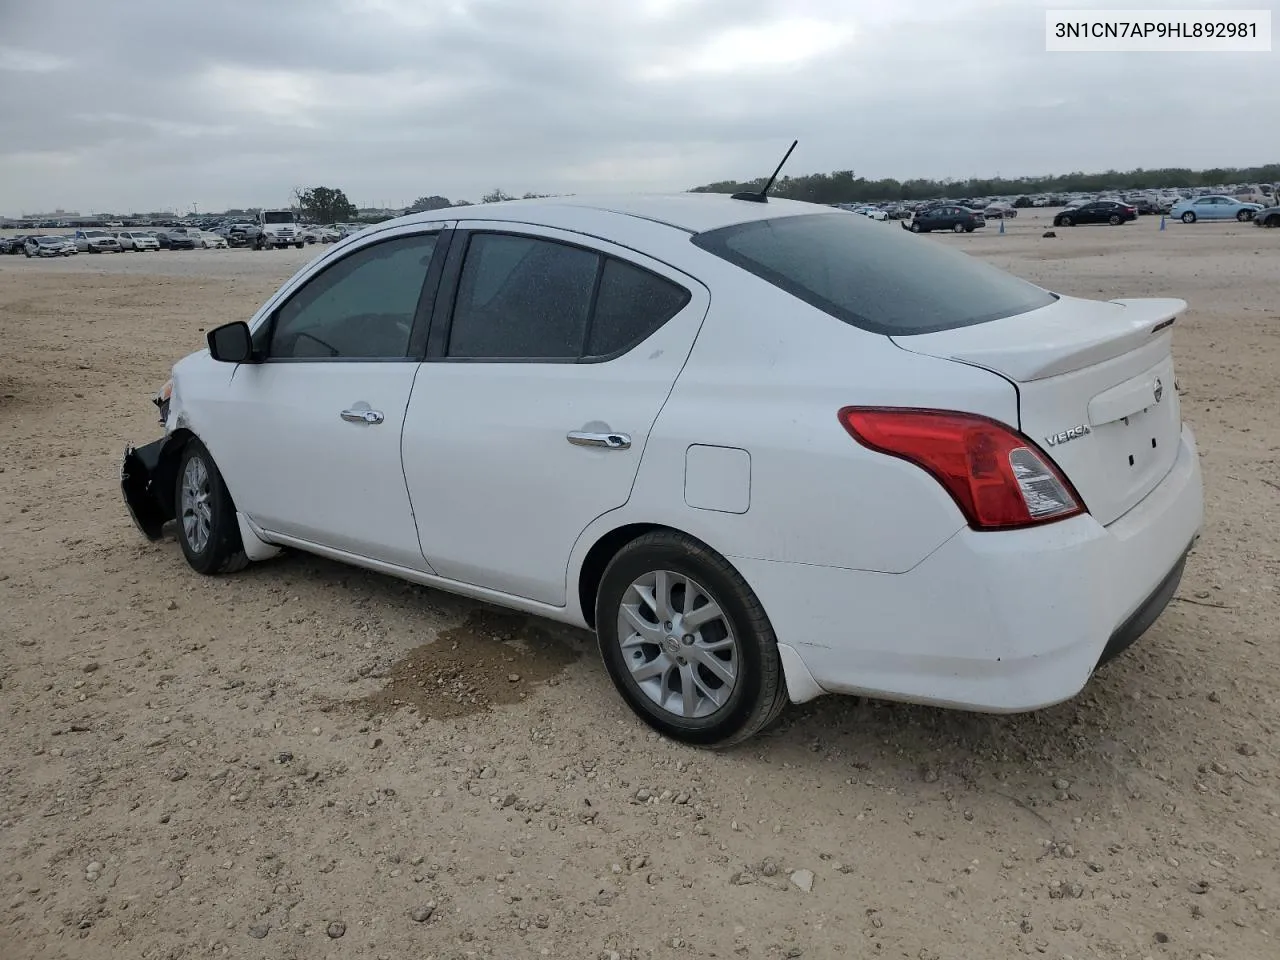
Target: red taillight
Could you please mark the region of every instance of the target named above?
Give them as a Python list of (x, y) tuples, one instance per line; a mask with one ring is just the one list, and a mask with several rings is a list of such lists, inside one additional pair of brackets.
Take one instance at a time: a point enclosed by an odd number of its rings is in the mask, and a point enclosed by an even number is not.
[(933, 475), (948, 491), (973, 529), (1010, 529), (1052, 522), (1086, 512), (1077, 494), (1055, 465), (1032, 441), (1010, 427), (986, 417), (950, 411), (907, 408), (845, 407), (839, 411), (840, 422), (855, 440), (867, 448), (909, 461)]

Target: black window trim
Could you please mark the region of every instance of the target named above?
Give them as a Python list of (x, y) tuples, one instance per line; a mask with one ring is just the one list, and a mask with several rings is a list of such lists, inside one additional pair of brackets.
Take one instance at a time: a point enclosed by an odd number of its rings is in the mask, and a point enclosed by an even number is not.
[[(433, 223), (423, 225), (426, 229), (375, 237), (368, 242), (351, 248), (310, 275), (273, 308), (268, 316), (254, 331), (255, 351), (269, 349), (280, 311), (299, 294), (330, 269), (354, 255), (382, 244), (402, 239), (435, 234), (437, 239), (419, 297), (410, 334), (406, 355), (402, 357), (279, 357), (263, 356), (262, 364), (328, 363), (421, 363), (425, 357), (430, 320), (440, 286), (443, 269), (454, 231)], [(261, 347), (256, 344), (259, 336), (263, 338)]]
[[(537, 363), (566, 365), (607, 363), (628, 354), (686, 309), (693, 301), (693, 294), (687, 285), (616, 253), (587, 244), (535, 232), (495, 227), (459, 227), (454, 228), (447, 260), (444, 264), (427, 336), (425, 362), (507, 364)], [(594, 254), (598, 259), (581, 350), (586, 350), (593, 325), (605, 266), (612, 259), (664, 281), (682, 290), (685, 295), (684, 304), (658, 327), (609, 354), (569, 357), (449, 357), (447, 353), (462, 272), (471, 239), (475, 235), (509, 236), (554, 243)]]

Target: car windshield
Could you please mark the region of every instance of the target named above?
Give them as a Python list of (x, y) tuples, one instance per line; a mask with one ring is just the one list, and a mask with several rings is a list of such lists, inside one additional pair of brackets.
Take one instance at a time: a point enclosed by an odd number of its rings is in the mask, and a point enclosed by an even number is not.
[(263, 223), (275, 224), (294, 223), (294, 218), (292, 212), (268, 212), (263, 214)]
[(86, 237), (100, 238), (108, 236), (105, 232), (96, 230), (85, 231)]
[(61, 241), (54, 238), (41, 237), (36, 239), (37, 244), (42, 245), (55, 245), (61, 243)]
[(903, 231), (891, 231), (866, 219), (838, 214), (815, 214), (755, 221), (701, 233), (692, 238), (696, 245), (769, 282), (805, 302), (859, 328), (888, 335), (922, 334), (982, 323), (1035, 310), (1055, 302), (1055, 295), (938, 242)]

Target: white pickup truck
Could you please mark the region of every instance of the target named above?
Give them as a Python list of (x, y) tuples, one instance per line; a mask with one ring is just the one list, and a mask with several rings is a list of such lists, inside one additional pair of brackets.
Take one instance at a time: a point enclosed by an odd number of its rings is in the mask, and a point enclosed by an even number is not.
[(304, 239), (301, 228), (292, 209), (282, 209), (264, 209), (258, 213), (255, 221), (259, 231), (254, 244), (255, 249), (282, 248), (292, 245), (300, 249), (304, 246)]

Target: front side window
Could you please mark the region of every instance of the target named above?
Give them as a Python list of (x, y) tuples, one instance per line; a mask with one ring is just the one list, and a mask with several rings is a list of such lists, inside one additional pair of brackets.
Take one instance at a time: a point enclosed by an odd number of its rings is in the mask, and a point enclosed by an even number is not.
[(900, 231), (888, 231), (866, 219), (833, 214), (806, 214), (759, 220), (704, 232), (691, 238), (694, 244), (845, 322), (868, 331), (890, 335), (922, 334), (972, 325), (1028, 312), (1056, 302), (1052, 294), (950, 247)]
[(433, 233), (396, 238), (358, 249), (313, 277), (277, 310), (270, 331), (267, 359), (400, 359), (408, 356), (410, 336), (438, 235)]
[(576, 359), (581, 355), (601, 255), (588, 250), (538, 238), (498, 234), (476, 234), (471, 237), (459, 282), (446, 354), (450, 359)]

